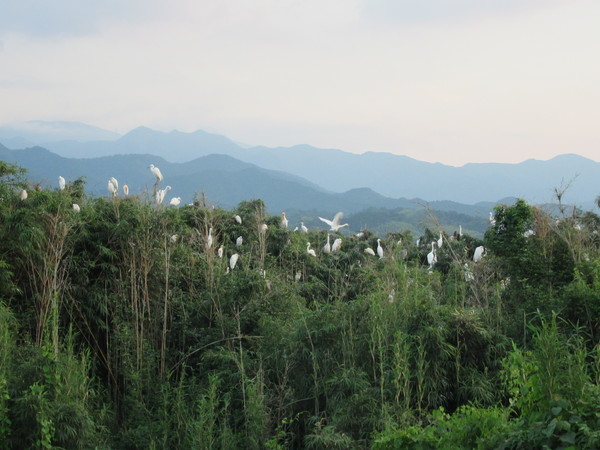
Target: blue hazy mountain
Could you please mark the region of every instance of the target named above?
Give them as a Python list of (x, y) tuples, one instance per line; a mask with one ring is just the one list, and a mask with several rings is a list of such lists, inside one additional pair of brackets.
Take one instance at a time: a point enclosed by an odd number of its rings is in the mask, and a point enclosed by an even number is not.
[(0, 141), (5, 146), (12, 149), (17, 149), (39, 145), (46, 146), (51, 143), (63, 141), (78, 141), (82, 142), (97, 141), (108, 141), (117, 139), (121, 136), (117, 133), (100, 128), (78, 122), (58, 121), (47, 121), (33, 120), (0, 127)]
[(260, 146), (245, 148), (223, 136), (202, 131), (187, 133), (176, 131), (165, 133), (140, 126), (118, 139), (83, 142), (71, 141), (56, 141), (46, 146), (53, 152), (66, 157), (91, 158), (111, 155), (141, 153), (159, 156), (171, 162), (181, 163), (211, 154), (222, 154), (263, 168), (292, 174), (332, 192), (345, 192), (359, 188), (368, 188), (388, 198), (420, 198), (431, 202), (450, 200), (463, 204), (472, 204), (508, 197), (519, 197), (533, 203), (546, 203), (554, 200), (554, 189), (570, 185), (562, 200), (587, 208), (593, 208), (595, 198), (599, 193), (600, 163), (572, 154), (558, 156), (547, 161), (530, 160), (517, 164), (469, 164), (459, 167), (421, 161), (405, 156), (388, 153), (371, 152), (355, 154), (335, 149), (323, 149), (305, 145), (272, 148)]

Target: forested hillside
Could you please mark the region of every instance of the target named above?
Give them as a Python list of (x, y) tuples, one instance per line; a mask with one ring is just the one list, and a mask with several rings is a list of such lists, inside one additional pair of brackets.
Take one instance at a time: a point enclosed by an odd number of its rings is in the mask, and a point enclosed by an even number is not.
[[(295, 232), (284, 228), (280, 217), (267, 215), (262, 200), (243, 201), (233, 210), (213, 209), (200, 199), (191, 206), (165, 206), (141, 196), (87, 197), (82, 179), (67, 184), (64, 189), (29, 189), (24, 172), (0, 160), (0, 448), (140, 448), (247, 449), (554, 448), (599, 448), (600, 440), (600, 217), (590, 211), (552, 217), (522, 201), (495, 207), (495, 221), (481, 239), (431, 228), (418, 237), (400, 228), (384, 236), (366, 230), (358, 237), (323, 231)], [(341, 249), (327, 252), (322, 247), (341, 238)], [(482, 259), (472, 261), (477, 247)]]

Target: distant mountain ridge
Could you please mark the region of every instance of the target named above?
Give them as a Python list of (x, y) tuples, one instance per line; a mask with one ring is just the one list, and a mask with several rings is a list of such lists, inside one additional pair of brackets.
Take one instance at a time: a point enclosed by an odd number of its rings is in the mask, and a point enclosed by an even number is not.
[(186, 162), (211, 154), (222, 154), (266, 169), (293, 174), (329, 192), (345, 192), (359, 188), (368, 188), (388, 198), (421, 198), (430, 202), (450, 200), (462, 204), (473, 204), (506, 197), (521, 197), (532, 203), (546, 203), (554, 200), (554, 188), (571, 184), (562, 200), (590, 209), (594, 208), (594, 200), (599, 193), (600, 163), (574, 154), (561, 155), (546, 161), (528, 160), (518, 164), (473, 163), (458, 167), (420, 161), (406, 156), (387, 153), (372, 152), (354, 154), (335, 149), (321, 149), (306, 145), (272, 148), (260, 146), (244, 148), (226, 137), (198, 130), (192, 133), (174, 131), (167, 133), (144, 127), (139, 127), (116, 139), (81, 142), (73, 140), (52, 142), (46, 147), (60, 156), (86, 158), (123, 154), (150, 154), (162, 157), (171, 162)]

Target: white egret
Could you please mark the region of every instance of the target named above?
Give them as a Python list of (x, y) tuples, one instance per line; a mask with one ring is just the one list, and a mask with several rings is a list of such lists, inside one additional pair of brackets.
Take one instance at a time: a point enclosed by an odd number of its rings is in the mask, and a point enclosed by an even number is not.
[(307, 252), (308, 254), (313, 256), (316, 257), (316, 253), (313, 248), (312, 250), (310, 247), (311, 246), (310, 242), (307, 242)]
[(297, 228), (296, 226), (293, 231), (295, 232), (299, 230), (298, 226)]
[(440, 248), (442, 247), (443, 243), (443, 236), (441, 232), (440, 231), (440, 236), (438, 240), (437, 241), (437, 247)]
[(356, 234), (355, 233), (355, 237), (360, 239), (364, 237), (364, 232), (360, 232)]
[(233, 271), (237, 263), (239, 257), (240, 256), (236, 253), (230, 257), (229, 264), (229, 268)]
[(242, 219), (239, 215), (235, 215), (234, 218), (234, 219), (237, 223), (241, 225), (242, 223)]
[(281, 215), (281, 225), (286, 231), (288, 228), (288, 226), (289, 222), (286, 216), (286, 212), (282, 212)]
[(427, 261), (429, 265), (429, 269), (430, 271), (437, 262), (437, 258), (436, 251), (435, 247), (436, 243), (434, 240), (432, 243), (431, 241), (431, 246), (432, 250), (427, 254)]
[(26, 190), (24, 188), (20, 193), (20, 200), (23, 201), (27, 199), (28, 198), (28, 194)]
[(493, 212), (490, 211), (489, 214), (489, 222), (491, 226), (494, 226), (496, 224), (496, 220), (494, 216)]
[(111, 177), (110, 180), (114, 186), (115, 188), (115, 190), (118, 194), (118, 190), (119, 184), (116, 178), (115, 177)]
[(213, 227), (209, 228), (209, 232), (207, 236), (206, 243), (206, 248), (208, 249), (212, 248), (213, 242), (213, 235), (212, 237)]
[(320, 217), (319, 218), (320, 220), (330, 226), (330, 230), (336, 232), (334, 231), (338, 231), (341, 228), (349, 225), (348, 223), (344, 224), (340, 224), (341, 219), (342, 221), (343, 216), (343, 212), (338, 212), (331, 221), (327, 219)]
[(330, 239), (330, 235), (328, 233), (327, 235), (327, 243), (324, 245), (323, 250), (324, 253), (330, 253), (331, 251)]
[(170, 206), (178, 206), (181, 202), (181, 197), (175, 197), (171, 198), (170, 203), (169, 201)]
[(297, 271), (294, 277), (295, 282), (297, 282), (301, 279), (302, 273), (301, 271)]
[(178, 235), (176, 234), (174, 234), (170, 236), (170, 242), (172, 243), (176, 243), (178, 239)]
[(156, 193), (156, 198), (155, 196), (156, 204), (158, 205), (162, 204), (162, 203), (167, 192), (171, 190), (172, 189), (171, 186), (167, 186), (163, 189), (159, 189)]
[(336, 238), (338, 239), (335, 239), (331, 247), (331, 253), (336, 252), (341, 249), (342, 243), (342, 239), (340, 238)]
[(66, 185), (65, 179), (61, 176), (58, 177), (59, 188), (60, 190), (64, 190)]
[(151, 164), (147, 167), (149, 167), (152, 173), (156, 178), (157, 179), (157, 183), (163, 180), (163, 176), (159, 168), (154, 166), (155, 165)]
[(74, 203), (73, 205), (72, 203), (72, 208), (75, 212), (79, 213), (80, 211), (80, 206), (78, 204)]
[(300, 228), (303, 233), (307, 233), (308, 232), (308, 228), (305, 226), (303, 222), (301, 222), (301, 224)]
[(523, 236), (527, 238), (536, 234), (534, 230), (530, 229), (523, 233)]
[(217, 253), (218, 257), (221, 258), (223, 257), (224, 250), (224, 246), (222, 245), (221, 245), (218, 250)]
[(483, 257), (485, 253), (485, 249), (484, 246), (479, 246), (475, 249), (473, 257), (473, 261), (476, 262), (480, 261)]
[(377, 249), (377, 253), (380, 259), (382, 259), (384, 255), (383, 247), (381, 245), (381, 241), (378, 237), (377, 242), (378, 244)]
[(123, 187), (123, 191), (125, 196), (128, 196), (129, 194), (129, 188), (127, 184), (124, 184)]
[(236, 246), (239, 247), (243, 244), (243, 238), (242, 236), (238, 236), (236, 240)]
[(368, 247), (364, 249), (364, 253), (368, 254), (372, 256), (375, 256), (375, 252), (372, 248)]
[(264, 234), (264, 232), (265, 234), (268, 228), (268, 225), (265, 223), (263, 223), (260, 227), (260, 232)]
[(113, 197), (117, 196), (117, 188), (113, 182), (113, 179), (109, 179), (108, 181), (107, 188), (109, 192)]

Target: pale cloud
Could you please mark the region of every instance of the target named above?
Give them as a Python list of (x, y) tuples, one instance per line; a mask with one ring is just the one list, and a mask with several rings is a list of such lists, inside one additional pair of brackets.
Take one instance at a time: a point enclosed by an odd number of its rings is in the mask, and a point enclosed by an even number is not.
[[(50, 39), (21, 31), (3, 34), (4, 49), (0, 54), (0, 95), (3, 100), (0, 124), (18, 120), (77, 120), (123, 132), (141, 124), (165, 130), (175, 128), (186, 131), (202, 128), (228, 135), (232, 139), (250, 144), (285, 145), (304, 143), (353, 151), (389, 151), (431, 161), (461, 164), (470, 161), (519, 161), (530, 157), (545, 158), (572, 151), (596, 159), (600, 137), (594, 122), (600, 98), (600, 64), (595, 56), (600, 50), (600, 3), (588, 1), (458, 2), (459, 19), (453, 12), (432, 19), (415, 14), (413, 3), (443, 7), (444, 2), (399, 2), (411, 23), (391, 20), (398, 9), (386, 3), (338, 0), (223, 1), (151, 2), (153, 13), (136, 14), (140, 1), (120, 11), (100, 11), (92, 32), (74, 35), (56, 34)], [(364, 5), (387, 11), (391, 19), (380, 26)]]

